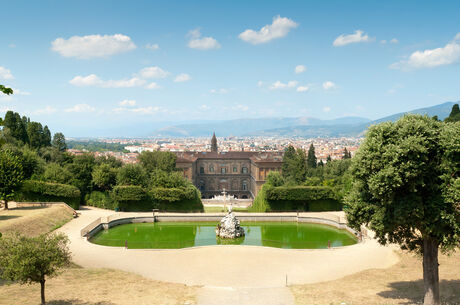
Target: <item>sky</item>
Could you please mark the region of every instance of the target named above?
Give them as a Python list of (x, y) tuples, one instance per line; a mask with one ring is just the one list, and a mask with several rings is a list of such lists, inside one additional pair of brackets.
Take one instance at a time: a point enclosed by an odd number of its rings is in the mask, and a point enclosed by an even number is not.
[(161, 125), (198, 120), (219, 120), (240, 118), (291, 117), (301, 116), (330, 119), (346, 116), (356, 116), (374, 119), (400, 112), (460, 100), (460, 1), (6, 1), (0, 0), (2, 33), (0, 41), (0, 83), (14, 89), (13, 96), (0, 95), (0, 115), (11, 109), (47, 125), (55, 132), (62, 131), (68, 136), (96, 136), (110, 134), (128, 128), (154, 128)]

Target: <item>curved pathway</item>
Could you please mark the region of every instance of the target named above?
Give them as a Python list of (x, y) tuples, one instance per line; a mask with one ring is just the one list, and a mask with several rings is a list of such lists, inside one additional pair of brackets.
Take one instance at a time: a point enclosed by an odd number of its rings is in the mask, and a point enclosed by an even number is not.
[[(95, 219), (113, 214), (113, 211), (92, 208), (80, 211), (81, 216), (64, 225), (59, 231), (66, 233), (70, 240), (70, 249), (72, 253), (74, 262), (84, 267), (113, 268), (136, 273), (156, 280), (180, 283), (191, 285), (202, 285), (209, 290), (200, 293), (201, 303), (205, 304), (206, 296), (218, 289), (238, 289), (243, 296), (248, 293), (243, 289), (252, 288), (286, 287), (286, 283), (291, 284), (300, 284), (320, 282), (337, 279), (347, 275), (371, 268), (387, 268), (397, 262), (398, 258), (391, 247), (380, 246), (375, 240), (369, 239), (362, 243), (355, 245), (341, 248), (314, 250), (303, 250), (283, 249), (253, 246), (212, 246), (171, 250), (128, 249), (95, 245), (80, 236), (80, 230)], [(290, 304), (290, 302), (268, 303), (264, 304)]]

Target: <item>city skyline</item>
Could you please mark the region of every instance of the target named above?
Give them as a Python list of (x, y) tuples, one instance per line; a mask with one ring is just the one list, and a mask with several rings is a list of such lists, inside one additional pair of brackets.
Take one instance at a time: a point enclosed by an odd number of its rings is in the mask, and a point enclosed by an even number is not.
[(322, 119), (357, 116), (374, 119), (395, 113), (460, 99), (458, 94), (460, 51), (460, 28), (457, 23), (460, 4), (449, 2), (435, 3), (415, 1), (363, 2), (346, 3), (334, 1), (327, 4), (290, 1), (290, 5), (258, 2), (247, 5), (243, 2), (221, 3), (202, 1), (198, 4), (183, 2), (138, 2), (134, 4), (99, 2), (60, 3), (6, 2), (1, 4), (6, 12), (0, 23), (6, 31), (0, 44), (0, 83), (15, 89), (14, 96), (0, 96), (0, 114), (13, 110), (49, 125), (52, 130), (61, 131), (70, 136), (83, 136), (96, 128), (114, 128), (122, 123), (126, 125), (189, 121), (193, 120), (308, 116)]

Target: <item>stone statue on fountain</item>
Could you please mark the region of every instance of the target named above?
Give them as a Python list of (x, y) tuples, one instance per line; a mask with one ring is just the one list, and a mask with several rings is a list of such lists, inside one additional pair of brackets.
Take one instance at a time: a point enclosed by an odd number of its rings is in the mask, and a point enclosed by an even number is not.
[(218, 237), (225, 238), (234, 239), (245, 235), (244, 229), (240, 225), (240, 221), (236, 217), (232, 211), (232, 202), (227, 206), (225, 198), (227, 198), (225, 188), (222, 193), (224, 200), (224, 206), (226, 206), (229, 213), (224, 217), (222, 219), (218, 225), (216, 229), (216, 234)]

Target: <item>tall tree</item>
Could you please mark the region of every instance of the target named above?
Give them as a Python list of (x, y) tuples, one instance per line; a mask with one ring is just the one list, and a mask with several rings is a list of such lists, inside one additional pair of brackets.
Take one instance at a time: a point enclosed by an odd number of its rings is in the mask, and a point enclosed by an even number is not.
[(23, 181), (24, 175), (20, 157), (7, 150), (2, 150), (0, 153), (0, 199), (4, 201), (5, 209), (8, 209), (8, 201), (21, 186)]
[(51, 133), (47, 125), (45, 125), (43, 129), (43, 134), (41, 146), (44, 147), (51, 146)]
[(342, 159), (350, 159), (351, 157), (351, 152), (348, 151), (346, 147), (345, 146), (343, 154)]
[(426, 116), (408, 115), (395, 122), (388, 122), (370, 127), (365, 140), (352, 160), (351, 172), (354, 179), (353, 187), (346, 200), (348, 207), (346, 211), (349, 224), (359, 231), (361, 225), (366, 225), (375, 232), (378, 240), (381, 244), (398, 243), (402, 248), (421, 253), (423, 257), (423, 274), (425, 290), (424, 304), (439, 304), (438, 249), (448, 250), (460, 246), (460, 123), (448, 124), (436, 121)]
[(317, 166), (317, 159), (315, 153), (315, 149), (313, 143), (311, 143), (311, 144), (308, 151), (307, 160), (307, 167), (310, 168), (316, 168)]
[(4, 128), (8, 128), (11, 135), (13, 137), (17, 140), (20, 141), (25, 144), (29, 143), (28, 138), (26, 127), (26, 126), (21, 118), (19, 114), (12, 111), (8, 111), (5, 115), (5, 117), (3, 123)]
[(460, 121), (460, 109), (459, 104), (454, 104), (451, 111), (450, 115), (444, 120), (447, 122), (456, 122)]
[(306, 164), (305, 151), (301, 149), (296, 149), (290, 145), (285, 150), (284, 157), (283, 155), (282, 175), (288, 183), (298, 184), (302, 183), (305, 178), (306, 172)]
[(59, 132), (54, 134), (52, 142), (52, 146), (58, 150), (58, 151), (63, 152), (67, 149), (67, 146), (64, 134)]
[(45, 283), (47, 278), (56, 276), (61, 268), (70, 264), (71, 260), (71, 256), (68, 247), (68, 238), (62, 233), (54, 235), (43, 235), (36, 237), (28, 237), (17, 235), (7, 236), (0, 239), (0, 277), (14, 281), (18, 281), (22, 284), (29, 283), (40, 283), (41, 289), (41, 304), (46, 304), (45, 295)]

